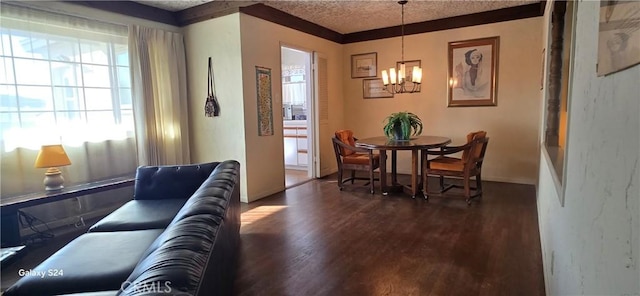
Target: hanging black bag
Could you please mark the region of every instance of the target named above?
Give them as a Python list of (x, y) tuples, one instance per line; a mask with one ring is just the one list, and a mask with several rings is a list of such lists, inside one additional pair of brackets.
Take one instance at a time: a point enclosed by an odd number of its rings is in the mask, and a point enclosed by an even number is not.
[(208, 64), (208, 89), (207, 96), (205, 104), (205, 116), (208, 117), (219, 116), (220, 108), (219, 104), (216, 97), (214, 93), (214, 84), (212, 64), (211, 57), (209, 57)]

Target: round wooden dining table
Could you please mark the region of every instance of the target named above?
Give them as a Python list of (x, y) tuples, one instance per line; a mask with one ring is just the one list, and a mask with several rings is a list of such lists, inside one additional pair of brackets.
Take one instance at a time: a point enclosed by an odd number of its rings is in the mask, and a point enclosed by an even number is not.
[[(379, 150), (380, 154), (380, 185), (382, 194), (387, 196), (389, 189), (387, 185), (387, 177), (386, 168), (387, 150), (391, 150), (391, 188), (400, 188), (415, 198), (420, 189), (420, 177), (422, 174), (423, 183), (427, 181), (427, 176), (423, 173), (425, 168), (426, 163), (420, 164), (421, 157), (420, 153), (424, 154), (426, 150), (440, 147), (448, 144), (452, 141), (450, 138), (438, 136), (422, 136), (414, 137), (407, 141), (398, 141), (392, 140), (384, 136), (379, 136), (370, 138), (358, 139), (355, 146), (367, 149)], [(411, 184), (406, 186), (397, 182), (397, 150), (410, 150), (412, 155), (411, 174)], [(422, 170), (418, 169), (422, 166)]]

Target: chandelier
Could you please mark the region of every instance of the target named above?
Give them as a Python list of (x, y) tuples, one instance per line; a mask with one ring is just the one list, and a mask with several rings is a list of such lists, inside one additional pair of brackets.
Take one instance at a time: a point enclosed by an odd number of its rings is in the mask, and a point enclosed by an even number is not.
[[(422, 69), (418, 66), (414, 66), (411, 70), (411, 76), (407, 76), (404, 57), (404, 5), (409, 1), (405, 0), (397, 1), (401, 5), (402, 11), (401, 42), (402, 43), (401, 52), (401, 60), (398, 69), (390, 68), (388, 73), (386, 69), (381, 72), (382, 76), (384, 88), (391, 93), (412, 93), (420, 91), (420, 87), (422, 75)], [(412, 86), (409, 90), (407, 87), (407, 79), (411, 79)]]

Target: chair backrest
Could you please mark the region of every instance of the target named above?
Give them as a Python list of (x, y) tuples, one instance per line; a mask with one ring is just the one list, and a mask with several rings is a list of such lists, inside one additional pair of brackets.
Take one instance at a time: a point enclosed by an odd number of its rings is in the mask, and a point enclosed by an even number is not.
[[(355, 147), (355, 140), (353, 136), (353, 132), (350, 130), (339, 130), (335, 132), (335, 134), (336, 138), (342, 142), (350, 146)], [(340, 155), (344, 157), (355, 153), (355, 151), (343, 147), (339, 147)]]
[(476, 132), (472, 132), (467, 135), (467, 143), (473, 143), (469, 149), (463, 151), (462, 159), (464, 163), (472, 162), (476, 162), (484, 157), (488, 140), (486, 136), (487, 133), (484, 131), (478, 131)]

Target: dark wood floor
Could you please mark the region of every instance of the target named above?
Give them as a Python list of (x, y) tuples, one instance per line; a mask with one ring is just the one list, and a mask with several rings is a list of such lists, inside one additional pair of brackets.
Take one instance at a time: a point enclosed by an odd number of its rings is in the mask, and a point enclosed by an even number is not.
[(534, 186), (486, 182), (484, 198), (468, 207), (463, 198), (431, 198), (428, 202), (401, 194), (388, 196), (370, 195), (362, 183), (339, 192), (334, 177), (307, 183), (253, 203), (243, 205), (241, 235), (242, 249), (235, 289), (237, 295), (545, 295)]
[[(235, 287), (236, 295), (517, 295), (545, 295), (534, 186), (486, 182), (484, 198), (468, 207), (463, 198), (432, 198), (428, 202), (401, 194), (388, 196), (370, 195), (362, 182), (339, 192), (334, 177), (309, 182), (250, 204), (243, 204), (240, 262)], [(2, 291), (16, 281), (18, 268), (33, 268), (75, 236), (71, 234), (56, 238), (46, 245), (29, 251), (27, 255), (2, 269)]]

